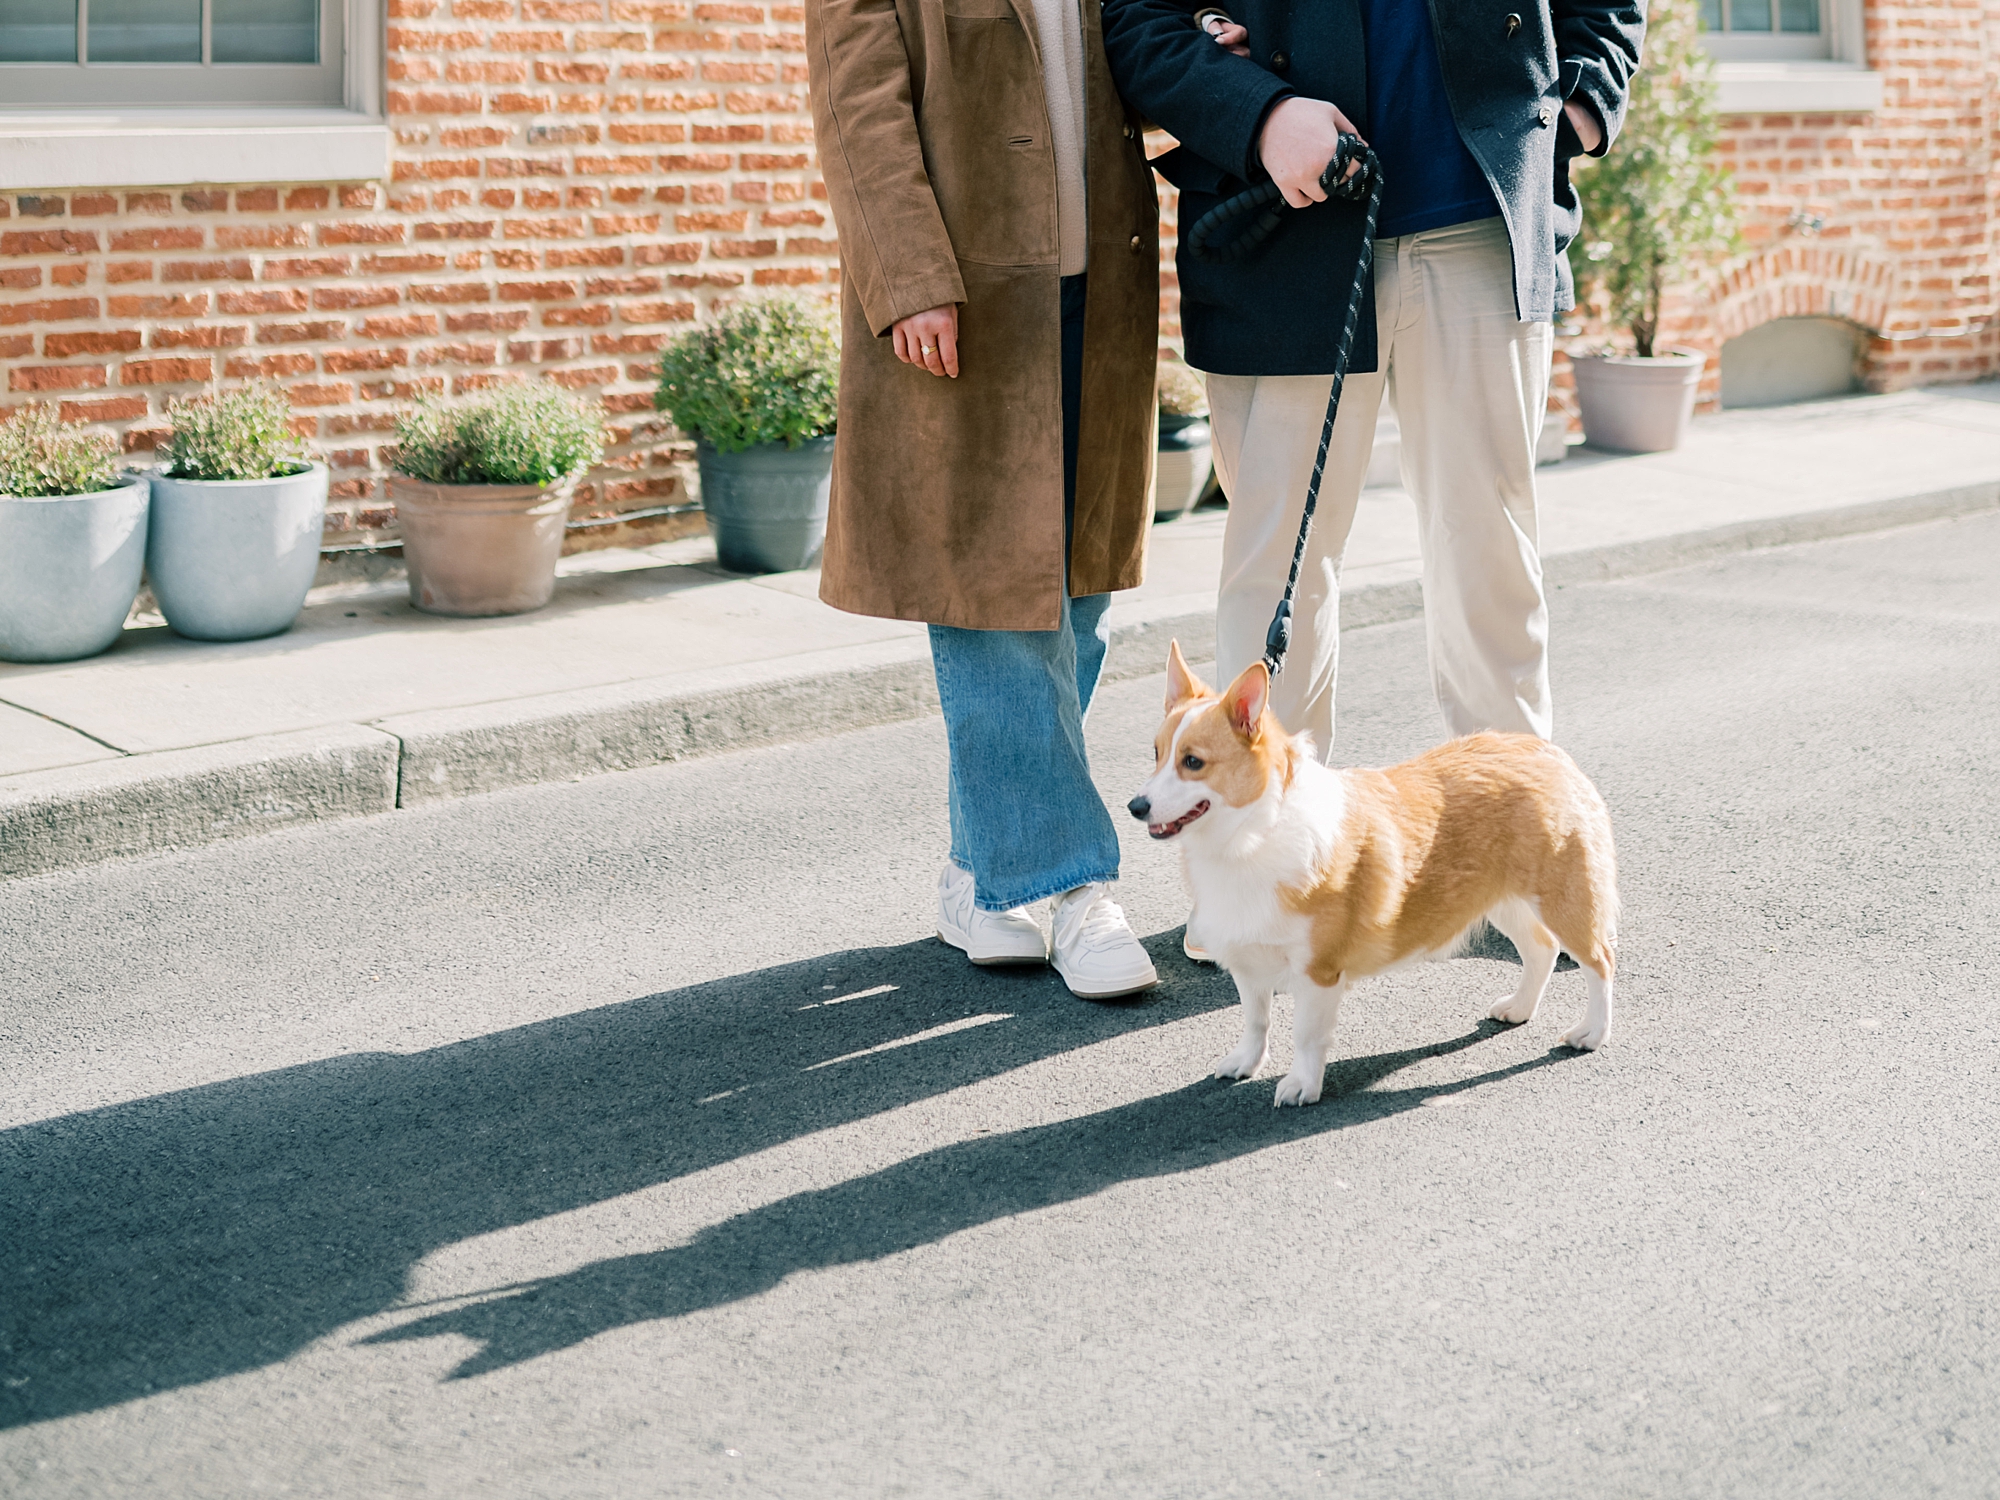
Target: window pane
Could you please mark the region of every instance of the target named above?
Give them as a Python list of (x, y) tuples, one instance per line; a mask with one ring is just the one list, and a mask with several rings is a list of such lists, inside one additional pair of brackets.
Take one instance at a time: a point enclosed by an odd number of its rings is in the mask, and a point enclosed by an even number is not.
[(211, 60), (216, 63), (316, 63), (318, 59), (318, 0), (211, 0)]
[(89, 11), (88, 60), (91, 64), (121, 62), (201, 62), (201, 0), (92, 0)]
[(0, 62), (76, 62), (76, 0), (0, 0)]
[(1818, 0), (1780, 0), (1780, 21), (1782, 31), (1790, 33), (1817, 33), (1820, 29)]
[(1768, 32), (1772, 30), (1771, 15), (1771, 0), (1731, 0), (1729, 18), (1730, 30), (1742, 32)]
[(1700, 0), (1699, 12), (1703, 27), (1709, 32), (1718, 32), (1723, 29), (1722, 8), (1722, 0)]

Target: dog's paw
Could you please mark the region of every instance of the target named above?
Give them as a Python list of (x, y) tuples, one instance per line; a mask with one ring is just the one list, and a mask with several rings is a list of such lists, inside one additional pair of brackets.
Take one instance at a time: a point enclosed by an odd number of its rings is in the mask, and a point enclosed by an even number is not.
[(1239, 1047), (1216, 1062), (1212, 1070), (1212, 1076), (1219, 1079), (1246, 1079), (1252, 1077), (1263, 1064), (1265, 1057), (1265, 1049), (1259, 1047), (1254, 1053), (1247, 1045)]
[(1524, 1001), (1519, 995), (1511, 995), (1490, 1008), (1488, 1014), (1489, 1018), (1511, 1025), (1520, 1025), (1531, 1021), (1538, 1007), (1538, 998)]
[(1323, 1067), (1313, 1075), (1302, 1075), (1296, 1072), (1289, 1073), (1278, 1082), (1274, 1097), (1274, 1107), (1293, 1105), (1304, 1106), (1318, 1103), (1321, 1097), (1324, 1071)]
[(1609, 1021), (1594, 1023), (1588, 1018), (1563, 1033), (1560, 1039), (1563, 1045), (1582, 1051), (1593, 1051), (1599, 1048), (1608, 1037), (1610, 1029)]

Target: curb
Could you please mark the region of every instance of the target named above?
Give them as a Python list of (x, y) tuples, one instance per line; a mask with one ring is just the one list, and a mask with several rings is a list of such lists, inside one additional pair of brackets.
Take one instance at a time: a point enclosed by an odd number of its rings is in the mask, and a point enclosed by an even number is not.
[[(17, 877), (216, 842), (298, 824), (359, 817), (521, 786), (563, 781), (903, 721), (937, 709), (927, 642), (916, 634), (901, 640), (482, 705), (418, 712), (377, 720), (0, 778), (0, 878)], [(1544, 576), (1552, 587), (1641, 576), (1758, 549), (1841, 537), (2000, 509), (2000, 480), (1847, 506), (1551, 555)], [(1215, 633), (1214, 595), (1193, 594), (1112, 608), (1114, 651), (1105, 680), (1126, 680), (1156, 671), (1174, 637), (1193, 661), (1213, 660)], [(1421, 615), (1422, 586), (1410, 579), (1353, 588), (1342, 595), (1342, 629), (1356, 629)]]
[(390, 735), (359, 725), (335, 726), (22, 774), (0, 780), (0, 877), (16, 877), (247, 836), (289, 826), (388, 812), (395, 807), (398, 746)]

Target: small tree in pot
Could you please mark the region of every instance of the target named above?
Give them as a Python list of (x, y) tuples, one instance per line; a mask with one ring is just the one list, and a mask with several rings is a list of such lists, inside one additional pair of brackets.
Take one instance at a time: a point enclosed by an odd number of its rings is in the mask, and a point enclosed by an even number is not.
[(1698, 352), (1655, 349), (1664, 294), (1671, 286), (1692, 279), (1730, 254), (1739, 243), (1730, 174), (1713, 158), (1719, 129), (1711, 60), (1701, 44), (1697, 0), (1659, 0), (1651, 7), (1644, 53), (1618, 140), (1602, 161), (1574, 164), (1585, 197), (1586, 233), (1570, 245), (1569, 258), (1580, 296), (1602, 295), (1611, 321), (1631, 333), (1635, 353), (1572, 356), (1586, 436), (1594, 446), (1657, 452), (1679, 445), (1689, 419), (1705, 358)]
[(403, 541), (411, 604), (430, 613), (465, 616), (513, 614), (538, 608), (550, 599), (574, 485), (603, 458), (602, 409), (553, 385), (539, 382), (504, 386), (453, 402), (423, 400), (398, 419), (396, 469), (388, 484)]
[(744, 301), (673, 342), (662, 355), (655, 405), (696, 440), (703, 506), (722, 566), (741, 572), (784, 572), (808, 566), (824, 544), (837, 407), (838, 339), (831, 310), (790, 295)]
[(169, 403), (170, 433), (152, 481), (152, 515), (147, 553), (148, 575), (166, 621), (180, 635), (209, 640), (252, 639), (287, 630), (297, 617), (315, 575), (322, 538), (329, 477), (325, 464), (309, 460), (291, 425), (290, 400), (274, 386), (257, 382), (230, 392)]
[(1159, 425), (1156, 458), (1154, 520), (1173, 520), (1195, 505), (1207, 486), (1211, 474), (1212, 435), (1207, 419), (1209, 412), (1205, 385), (1200, 375), (1177, 359), (1161, 358), (1156, 379)]
[(62, 422), (54, 403), (26, 405), (0, 425), (0, 658), (21, 662), (61, 661), (96, 655), (117, 640), (138, 592), (148, 533), (149, 487), (145, 477), (118, 472), (119, 442), (109, 434)]

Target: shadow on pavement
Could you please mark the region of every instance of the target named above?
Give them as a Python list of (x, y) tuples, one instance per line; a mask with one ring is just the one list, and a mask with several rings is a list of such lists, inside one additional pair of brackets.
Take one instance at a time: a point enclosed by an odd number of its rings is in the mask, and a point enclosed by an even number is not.
[(1122, 1183), (1201, 1168), (1295, 1140), (1371, 1121), (1579, 1055), (1561, 1046), (1537, 1058), (1443, 1085), (1377, 1092), (1369, 1086), (1418, 1061), (1463, 1050), (1509, 1029), (1487, 1020), (1465, 1036), (1417, 1049), (1342, 1061), (1330, 1067), (1326, 1096), (1317, 1108), (1273, 1112), (1273, 1079), (1240, 1086), (1210, 1080), (1084, 1117), (942, 1147), (874, 1174), (778, 1201), (707, 1229), (686, 1246), (595, 1263), (382, 1332), (364, 1341), (373, 1345), (455, 1333), (481, 1345), (450, 1377), (466, 1378), (509, 1366), (633, 1323), (677, 1317), (760, 1294), (796, 1272), (880, 1259), (982, 1224), (1086, 1197)]
[[(824, 957), (562, 1017), (412, 1054), (356, 1053), (0, 1131), (0, 1429), (91, 1410), (278, 1362), (329, 1331), (397, 1305), (412, 1265), (441, 1246), (633, 1192), (806, 1134), (928, 1098), (1079, 1047), (1234, 1004), (1228, 979), (1185, 963), (1175, 931), (1148, 941), (1166, 983), (1134, 1005), (1078, 1003), (1050, 971), (980, 971), (935, 940)], [(983, 1015), (1003, 1018), (899, 1046), (909, 1038)], [(833, 1068), (815, 1065), (887, 1045)]]

